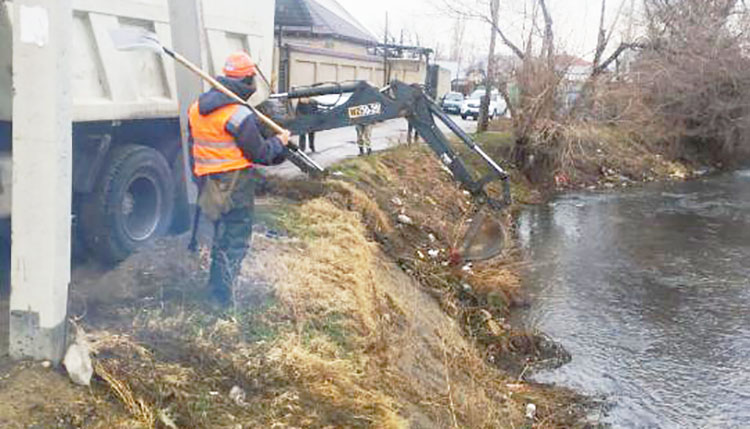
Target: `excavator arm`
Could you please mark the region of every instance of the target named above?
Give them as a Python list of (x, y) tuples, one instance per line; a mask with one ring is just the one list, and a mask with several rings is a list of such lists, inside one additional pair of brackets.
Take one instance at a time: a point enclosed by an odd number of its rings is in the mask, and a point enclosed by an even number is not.
[[(272, 97), (290, 100), (328, 95), (337, 95), (351, 94), (344, 103), (317, 113), (306, 115), (299, 115), (289, 120), (283, 121), (282, 125), (296, 135), (347, 127), (360, 124), (372, 124), (398, 118), (406, 118), (449, 170), (457, 181), (476, 198), (498, 210), (511, 204), (509, 177), (505, 170), (501, 167), (474, 142), (472, 138), (465, 132), (430, 99), (419, 85), (409, 85), (396, 81), (382, 90), (374, 87), (363, 80), (344, 85), (329, 84), (296, 90), (283, 94), (277, 94)], [(446, 125), (459, 139), (465, 145), (482, 159), (488, 167), (489, 173), (480, 178), (462, 159), (436, 123), (436, 119)], [(485, 189), (488, 183), (499, 180), (503, 184), (503, 195), (501, 199), (491, 198)], [(307, 168), (306, 163), (294, 163), (310, 174), (318, 173)]]

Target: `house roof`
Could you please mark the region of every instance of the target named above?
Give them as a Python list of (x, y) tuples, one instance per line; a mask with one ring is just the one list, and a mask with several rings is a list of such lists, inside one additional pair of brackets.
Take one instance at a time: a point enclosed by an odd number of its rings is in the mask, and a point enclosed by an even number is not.
[(312, 19), (309, 9), (304, 1), (296, 0), (277, 0), (275, 10), (275, 26), (296, 27), (309, 27), (313, 26)]
[(590, 62), (578, 57), (566, 54), (560, 54), (555, 57), (555, 61), (558, 66), (565, 67), (590, 67), (594, 65)]
[(294, 31), (308, 33), (312, 35), (337, 37), (367, 44), (377, 43), (377, 39), (335, 0), (276, 0), (275, 26), (282, 26), (288, 31)]

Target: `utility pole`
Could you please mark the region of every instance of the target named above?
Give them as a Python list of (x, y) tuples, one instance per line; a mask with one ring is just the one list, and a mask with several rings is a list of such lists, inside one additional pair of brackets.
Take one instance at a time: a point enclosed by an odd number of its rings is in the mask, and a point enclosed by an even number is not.
[(66, 344), (68, 289), (71, 271), (72, 131), (71, 59), (73, 18), (72, 0), (13, 0), (13, 140), (12, 241), (9, 353), (13, 359), (50, 360), (57, 365), (62, 359)]
[(383, 87), (387, 86), (389, 83), (389, 78), (388, 51), (388, 43), (389, 21), (388, 12), (386, 12), (385, 19), (385, 30), (383, 51), (384, 59), (384, 80)]
[(290, 74), (291, 70), (289, 48), (284, 46), (284, 26), (280, 25), (278, 28), (277, 48), (279, 53), (278, 74), (278, 84), (277, 91), (280, 93), (288, 92), (290, 89)]
[(479, 133), (487, 131), (489, 119), (489, 110), (492, 93), (492, 79), (495, 73), (495, 67), (494, 60), (497, 37), (497, 31), (495, 30), (498, 25), (499, 17), (499, 0), (490, 0), (492, 25), (491, 32), (490, 48), (489, 52), (485, 78), (485, 95), (481, 101), (478, 129)]

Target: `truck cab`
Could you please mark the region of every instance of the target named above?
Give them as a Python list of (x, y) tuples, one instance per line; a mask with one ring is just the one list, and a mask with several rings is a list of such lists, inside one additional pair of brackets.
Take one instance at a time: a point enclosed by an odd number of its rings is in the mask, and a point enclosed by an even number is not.
[[(190, 219), (179, 117), (175, 71), (176, 64), (170, 59), (150, 52), (122, 52), (116, 50), (110, 36), (111, 30), (119, 28), (141, 28), (155, 33), (166, 46), (172, 45), (168, 0), (113, 0), (103, 1), (73, 0), (72, 93), (74, 107), (73, 140), (73, 227), (76, 240), (96, 258), (109, 263), (121, 261), (134, 251), (163, 234), (183, 232), (189, 228)], [(265, 75), (271, 76), (275, 0), (213, 0), (202, 4), (204, 29), (200, 28), (205, 69), (215, 75), (219, 73), (227, 55), (236, 50), (248, 51)], [(12, 210), (12, 118), (13, 96), (12, 39), (13, 1), (2, 1), (0, 5), (0, 235), (7, 234)], [(262, 92), (269, 89), (259, 85)]]

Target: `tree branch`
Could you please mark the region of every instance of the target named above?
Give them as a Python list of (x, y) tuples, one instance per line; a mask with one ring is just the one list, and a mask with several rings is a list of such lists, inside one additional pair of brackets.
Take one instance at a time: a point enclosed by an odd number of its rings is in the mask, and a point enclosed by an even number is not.
[(602, 0), (600, 20), (598, 37), (596, 49), (593, 64), (595, 69), (600, 65), (601, 59), (606, 48), (607, 42), (608, 40), (604, 26), (605, 24), (606, 0)]
[(647, 44), (639, 43), (622, 43), (610, 56), (599, 65), (593, 68), (591, 76), (594, 77), (599, 75), (606, 71), (610, 64), (617, 60), (621, 54), (628, 50), (645, 49), (649, 46)]
[(545, 25), (543, 52), (547, 56), (548, 65), (552, 70), (554, 67), (554, 43), (553, 20), (551, 14), (550, 14), (546, 4), (546, 0), (538, 0), (541, 7), (544, 19)]
[(507, 37), (499, 26), (489, 18), (485, 16), (485, 21), (489, 23), (495, 30), (498, 34), (505, 45), (512, 50), (514, 54), (522, 60), (526, 57), (523, 51)]

